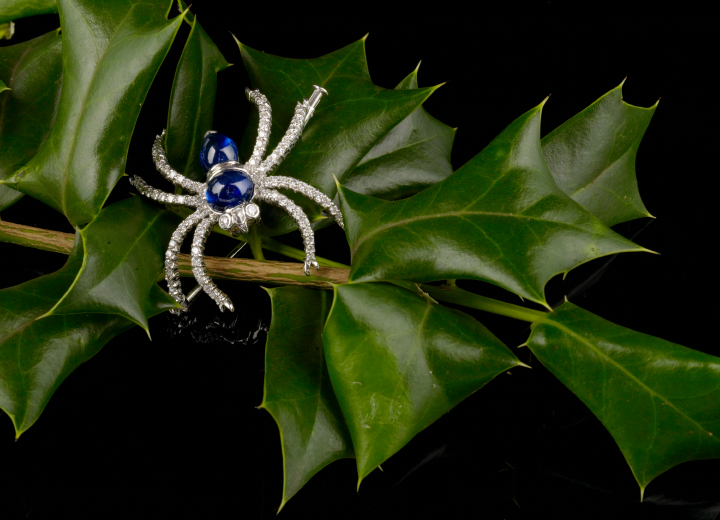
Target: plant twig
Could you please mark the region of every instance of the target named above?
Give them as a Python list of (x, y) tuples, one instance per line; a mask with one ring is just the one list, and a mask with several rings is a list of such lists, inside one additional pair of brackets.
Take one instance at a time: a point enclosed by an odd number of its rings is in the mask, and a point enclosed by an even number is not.
[[(343, 284), (348, 282), (349, 269), (324, 267), (311, 276), (305, 276), (302, 271), (302, 264), (292, 262), (258, 261), (259, 260), (212, 257), (205, 257), (205, 263), (210, 276), (217, 279), (222, 279), (257, 282), (274, 285), (299, 285), (323, 289), (331, 289), (333, 284)], [(75, 235), (0, 221), (0, 241), (69, 255), (73, 246)], [(179, 254), (179, 271), (181, 276), (188, 277), (193, 276), (189, 255)]]
[[(349, 268), (334, 262), (339, 267), (328, 267), (323, 265), (316, 275), (306, 277), (302, 272), (302, 265), (298, 263), (215, 257), (205, 257), (205, 263), (210, 276), (217, 279), (248, 281), (277, 285), (299, 285), (321, 289), (331, 289), (334, 284), (348, 284)], [(524, 321), (533, 322), (544, 317), (546, 312), (531, 309), (481, 296), (461, 289), (454, 285), (436, 286), (422, 284), (418, 286), (433, 299), (493, 313)], [(69, 254), (73, 246), (75, 235), (6, 222), (0, 220), (0, 241), (48, 251)], [(289, 256), (296, 256), (302, 252), (273, 240), (262, 240), (267, 249)], [(193, 276), (189, 255), (179, 254), (179, 271), (181, 276), (188, 277)], [(402, 282), (397, 285), (405, 286)]]

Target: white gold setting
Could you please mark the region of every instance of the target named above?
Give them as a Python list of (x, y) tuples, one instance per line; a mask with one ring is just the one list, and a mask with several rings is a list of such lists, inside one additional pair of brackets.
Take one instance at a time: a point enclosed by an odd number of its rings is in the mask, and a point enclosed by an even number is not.
[[(263, 160), (270, 134), (271, 108), (266, 97), (257, 90), (246, 89), (246, 97), (257, 106), (259, 113), (259, 123), (258, 134), (253, 152), (249, 160), (244, 164), (233, 161), (228, 161), (217, 164), (208, 171), (206, 184), (193, 181), (174, 170), (168, 163), (163, 143), (165, 131), (157, 137), (153, 146), (152, 154), (157, 170), (169, 181), (187, 191), (191, 195), (179, 195), (163, 192), (147, 185), (141, 178), (135, 176), (130, 181), (142, 195), (162, 203), (190, 207), (196, 210), (182, 222), (173, 234), (168, 246), (165, 259), (166, 278), (169, 294), (184, 307), (172, 313), (187, 310), (188, 299), (194, 297), (195, 290), (186, 298), (181, 289), (178, 268), (178, 257), (181, 245), (192, 228), (196, 227), (191, 248), (191, 261), (194, 275), (200, 286), (218, 305), (222, 311), (226, 308), (233, 311), (234, 307), (227, 295), (220, 290), (208, 275), (204, 260), (204, 245), (215, 224), (235, 235), (246, 234), (251, 224), (260, 220), (260, 208), (254, 201), (261, 201), (282, 208), (295, 220), (303, 238), (305, 257), (303, 270), (306, 275), (310, 275), (310, 268), (320, 269), (315, 254), (314, 234), (307, 216), (297, 204), (276, 190), (287, 189), (304, 195), (326, 210), (340, 227), (344, 228), (342, 214), (332, 200), (319, 190), (310, 185), (291, 177), (279, 176), (267, 177), (284, 159), (298, 140), (320, 101), (328, 92), (316, 85), (310, 99), (297, 104), (289, 127), (281, 141), (272, 153)], [(249, 175), (254, 184), (254, 192), (251, 200), (219, 212), (210, 207), (205, 196), (210, 180), (229, 169), (242, 171)]]

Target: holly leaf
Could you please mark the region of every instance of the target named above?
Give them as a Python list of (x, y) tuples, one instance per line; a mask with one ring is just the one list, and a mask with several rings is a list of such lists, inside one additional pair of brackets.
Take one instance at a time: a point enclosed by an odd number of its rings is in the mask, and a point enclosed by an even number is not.
[(618, 445), (642, 490), (657, 476), (676, 465), (687, 461), (720, 457), (720, 358), (697, 351), (616, 325), (567, 302), (534, 324), (527, 345), (543, 364), (564, 384), (587, 405), (609, 431)]
[(118, 315), (96, 314), (48, 315), (49, 311), (72, 285), (83, 263), (83, 247), (80, 236), (76, 235), (75, 245), (65, 266), (55, 273), (43, 276), (17, 286), (0, 290), (0, 388), (0, 407), (12, 418), (17, 438), (29, 428), (39, 417), (56, 389), (73, 370), (96, 354), (110, 339), (131, 327), (133, 323)]
[(171, 212), (160, 209), (139, 197), (133, 197), (116, 203), (104, 209), (94, 221), (78, 232), (83, 239), (85, 258), (74, 282), (47, 314), (54, 315), (92, 313), (118, 314), (139, 325), (149, 333), (147, 319), (167, 309), (179, 307), (176, 301), (158, 286), (155, 282), (163, 267), (166, 246), (172, 233), (181, 220)]
[[(62, 52), (62, 44), (59, 31), (55, 30), (37, 38), (12, 46), (0, 48), (0, 76), (8, 81), (10, 90), (0, 96), (0, 179), (5, 179), (14, 173), (31, 159), (48, 137), (57, 112), (62, 80), (61, 58)], [(0, 211), (12, 205), (21, 197), (22, 193), (0, 184)]]
[[(408, 197), (448, 177), (453, 171), (450, 159), (456, 130), (433, 118), (421, 105), (390, 131), (368, 152), (348, 175), (344, 181), (343, 185), (356, 192), (384, 199), (393, 200)], [(395, 90), (410, 90), (418, 88), (417, 75), (419, 66), (397, 86)]]
[(626, 104), (622, 98), (623, 81), (620, 85), (603, 96), (587, 108), (569, 120), (542, 139), (543, 153), (550, 171), (559, 187), (608, 226), (642, 217), (652, 217), (641, 200), (636, 177), (635, 164), (638, 148), (657, 106), (642, 108)]
[(398, 286), (386, 284), (355, 284), (335, 286), (335, 300), (323, 334), (323, 340), (330, 378), (351, 434), (357, 460), (359, 482), (381, 463), (395, 453), (417, 434), (500, 373), (522, 364), (498, 339), (481, 324), (466, 314), (436, 304)]
[(268, 290), (272, 303), (272, 323), (267, 335), (264, 395), (261, 407), (266, 409), (274, 418), (280, 430), (284, 464), (284, 483), (280, 510), (315, 473), (335, 460), (354, 456), (350, 434), (331, 385), (323, 352), (322, 332), (332, 301), (332, 293), (297, 287), (285, 287)]
[[(268, 151), (272, 151), (287, 129), (297, 102), (311, 95), (314, 83), (321, 86), (330, 93), (319, 105), (297, 145), (274, 173), (295, 177), (314, 186), (333, 199), (337, 190), (333, 176), (342, 181), (381, 139), (419, 107), (437, 87), (405, 90), (387, 90), (373, 84), (368, 72), (363, 39), (320, 58), (303, 60), (283, 58), (254, 50), (238, 42), (243, 60), (253, 86), (265, 94), (272, 105), (273, 115), (272, 131)], [(260, 231), (264, 234), (275, 235), (287, 233), (296, 228), (295, 222), (282, 211), (272, 207), (264, 207)], [(302, 207), (311, 221), (323, 225), (330, 222), (315, 204), (296, 194), (287, 194)], [(249, 157), (256, 138), (257, 114), (253, 111), (247, 131), (241, 143), (241, 157)]]
[(445, 180), (410, 198), (395, 202), (383, 201), (355, 193), (345, 188), (340, 191), (340, 202), (352, 255), (350, 282), (401, 280), (420, 282), (447, 279), (476, 279), (492, 283), (547, 307), (543, 289), (549, 279), (597, 257), (626, 251), (646, 251), (608, 228), (558, 188), (546, 166), (540, 147), (540, 119), (543, 103), (518, 118), (473, 159)]
[(6, 90), (9, 90), (9, 86), (8, 88), (5, 83), (1, 80), (0, 81), (0, 92), (2, 92)]
[(4, 0), (0, 14), (0, 24), (27, 17), (36, 15), (57, 13), (57, 6), (55, 0)]
[(75, 227), (84, 224), (95, 218), (113, 187), (124, 171), (130, 138), (143, 101), (182, 21), (182, 15), (170, 20), (166, 18), (171, 5), (169, 1), (118, 0), (111, 3), (99, 3), (86, 0), (61, 0), (58, 5), (63, 35), (63, 85), (57, 117), (49, 137), (27, 166), (2, 182), (40, 200), (63, 213)]
[(199, 23), (196, 18), (188, 13), (188, 17), (192, 17), (192, 26), (177, 68), (171, 94), (166, 137), (166, 147), (169, 163), (186, 176), (194, 180), (204, 179), (205, 173), (199, 161), (199, 153), (204, 134), (211, 129), (216, 96), (217, 80), (217, 73), (229, 66), (219, 50)]

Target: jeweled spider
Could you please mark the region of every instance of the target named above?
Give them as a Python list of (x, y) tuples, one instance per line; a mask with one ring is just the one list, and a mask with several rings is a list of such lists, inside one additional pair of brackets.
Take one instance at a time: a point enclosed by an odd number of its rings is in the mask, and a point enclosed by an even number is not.
[(209, 276), (204, 261), (204, 244), (215, 224), (235, 235), (248, 233), (250, 224), (260, 219), (260, 208), (252, 201), (259, 200), (283, 208), (295, 219), (303, 238), (305, 252), (304, 273), (310, 276), (310, 267), (320, 268), (315, 256), (314, 235), (307, 216), (292, 200), (278, 192), (277, 188), (288, 189), (303, 194), (328, 211), (338, 224), (343, 227), (342, 215), (331, 199), (312, 186), (290, 177), (280, 176), (267, 177), (269, 173), (280, 164), (300, 137), (315, 108), (326, 91), (315, 85), (313, 96), (297, 105), (288, 130), (274, 151), (263, 162), (271, 127), (271, 108), (266, 97), (257, 90), (246, 89), (246, 95), (258, 108), (260, 119), (257, 140), (251, 157), (244, 165), (237, 162), (239, 149), (231, 139), (215, 132), (208, 132), (201, 147), (200, 160), (207, 172), (207, 183), (193, 181), (174, 170), (168, 163), (163, 145), (164, 131), (155, 141), (152, 154), (157, 169), (167, 179), (193, 195), (176, 195), (158, 190), (149, 186), (137, 175), (130, 180), (140, 193), (161, 203), (187, 206), (197, 209), (182, 222), (172, 236), (166, 254), (165, 267), (169, 293), (184, 307), (176, 312), (187, 310), (187, 300), (181, 288), (178, 270), (178, 254), (184, 238), (193, 227), (197, 226), (193, 239), (191, 255), (194, 276), (204, 291), (215, 300), (221, 310), (234, 308), (231, 301), (215, 284)]

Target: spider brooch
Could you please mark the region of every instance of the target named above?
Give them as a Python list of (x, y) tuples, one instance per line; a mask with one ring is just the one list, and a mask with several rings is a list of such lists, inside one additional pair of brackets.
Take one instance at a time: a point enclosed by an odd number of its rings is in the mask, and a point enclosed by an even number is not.
[(196, 182), (175, 171), (168, 163), (163, 143), (165, 132), (158, 136), (153, 146), (152, 154), (156, 168), (166, 179), (186, 190), (192, 195), (179, 195), (163, 192), (147, 185), (141, 178), (135, 176), (130, 181), (142, 195), (162, 203), (189, 207), (197, 209), (182, 222), (172, 235), (165, 257), (166, 279), (169, 293), (183, 307), (175, 312), (187, 311), (187, 300), (181, 288), (178, 270), (178, 255), (182, 242), (192, 228), (196, 226), (191, 249), (191, 262), (194, 276), (200, 286), (218, 305), (222, 311), (226, 308), (233, 312), (234, 307), (227, 295), (220, 290), (208, 275), (204, 260), (204, 245), (215, 224), (235, 235), (248, 233), (249, 225), (260, 220), (260, 209), (254, 201), (263, 201), (283, 209), (294, 218), (302, 235), (305, 250), (304, 273), (310, 276), (310, 268), (320, 269), (315, 256), (314, 236), (309, 220), (300, 207), (276, 189), (288, 189), (305, 195), (326, 210), (343, 229), (342, 214), (332, 200), (314, 187), (290, 177), (280, 176), (268, 176), (284, 159), (298, 140), (321, 98), (328, 93), (317, 85), (310, 99), (297, 104), (294, 115), (287, 131), (275, 150), (263, 161), (271, 127), (271, 108), (266, 97), (257, 90), (246, 89), (246, 97), (257, 106), (259, 113), (258, 135), (252, 155), (244, 165), (238, 162), (238, 148), (230, 138), (213, 131), (206, 133), (200, 152), (200, 160), (207, 173), (207, 183)]

